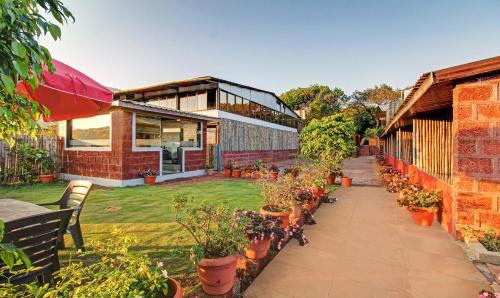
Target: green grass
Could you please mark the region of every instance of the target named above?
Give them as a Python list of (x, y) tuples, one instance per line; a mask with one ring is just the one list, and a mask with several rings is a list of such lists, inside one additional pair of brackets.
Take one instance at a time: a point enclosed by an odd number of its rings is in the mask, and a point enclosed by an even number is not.
[[(139, 238), (141, 245), (133, 249), (146, 253), (155, 260), (164, 262), (168, 268), (169, 274), (184, 281), (183, 286), (196, 285), (195, 268), (189, 260), (189, 250), (193, 242), (188, 233), (174, 222), (174, 212), (172, 204), (173, 197), (177, 192), (193, 197), (195, 205), (204, 200), (214, 204), (225, 204), (232, 208), (243, 208), (257, 210), (263, 203), (258, 184), (251, 181), (227, 179), (204, 182), (191, 182), (176, 186), (167, 184), (119, 188), (94, 188), (86, 201), (81, 217), (82, 228), (85, 242), (89, 243), (94, 240), (109, 240), (110, 233), (116, 226), (128, 234)], [(0, 187), (0, 198), (12, 198), (35, 203), (56, 201), (67, 186), (67, 182), (58, 182), (53, 184), (38, 184), (19, 186)], [(71, 238), (66, 235), (66, 242), (69, 248), (61, 252), (61, 256), (64, 260), (75, 251), (72, 246)]]

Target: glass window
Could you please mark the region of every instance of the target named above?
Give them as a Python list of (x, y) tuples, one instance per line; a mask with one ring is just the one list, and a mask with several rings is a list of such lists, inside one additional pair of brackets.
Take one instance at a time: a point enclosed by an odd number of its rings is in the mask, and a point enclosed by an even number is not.
[(199, 111), (203, 110), (207, 110), (207, 94), (206, 92), (202, 92), (197, 94), (197, 110)]
[(111, 116), (110, 114), (106, 114), (87, 118), (68, 120), (67, 123), (67, 147), (111, 147), (110, 138)]
[(135, 140), (135, 147), (161, 147), (161, 120), (158, 118), (149, 117), (137, 115), (136, 117), (135, 130), (136, 137)]
[(181, 124), (181, 147), (201, 147), (201, 123), (197, 122), (182, 121)]
[(242, 114), (246, 116), (249, 116), (250, 114), (250, 104), (249, 100), (245, 99), (243, 99), (243, 103)]
[(219, 96), (220, 94), (219, 101), (219, 109), (226, 111), (227, 111), (227, 93), (221, 90), (220, 91)]
[(180, 96), (179, 100), (180, 106), (180, 110), (183, 111), (187, 111), (188, 109), (188, 99), (187, 95), (184, 95)]
[(216, 109), (216, 89), (212, 89), (207, 91), (207, 109)]
[(187, 106), (187, 111), (196, 111), (197, 109), (197, 97), (196, 93), (193, 93), (189, 94)]
[(239, 114), (242, 114), (243, 108), (243, 99), (241, 97), (237, 96), (235, 98), (235, 112)]
[(227, 103), (228, 107), (227, 111), (234, 112), (235, 100), (235, 95), (232, 94), (228, 94)]

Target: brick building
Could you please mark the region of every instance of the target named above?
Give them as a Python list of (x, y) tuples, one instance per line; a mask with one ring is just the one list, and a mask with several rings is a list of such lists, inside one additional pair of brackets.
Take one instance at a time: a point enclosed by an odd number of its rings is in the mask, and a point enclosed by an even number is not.
[(471, 225), (481, 228), (494, 227), (500, 230), (500, 57), (496, 57), (426, 73), (422, 75), (406, 97), (392, 118), (388, 120), (384, 135), (386, 147), (384, 152), (390, 163), (405, 173), (412, 173), (414, 182), (422, 185), (427, 188), (441, 191), (443, 204), (438, 216), (442, 226), (453, 235), (461, 225)]
[(59, 135), (63, 137), (65, 142), (62, 154), (62, 177), (68, 179), (89, 179), (100, 185), (117, 186), (137, 185), (144, 183), (136, 172), (149, 168), (159, 172), (158, 181), (202, 175), (206, 164), (212, 164), (219, 169), (228, 164), (246, 165), (260, 159), (266, 162), (288, 159), (298, 150), (298, 116), (279, 99), (274, 93), (211, 77), (203, 77), (195, 79), (165, 83), (146, 87), (115, 92), (113, 104), (108, 112), (94, 117), (59, 122)]

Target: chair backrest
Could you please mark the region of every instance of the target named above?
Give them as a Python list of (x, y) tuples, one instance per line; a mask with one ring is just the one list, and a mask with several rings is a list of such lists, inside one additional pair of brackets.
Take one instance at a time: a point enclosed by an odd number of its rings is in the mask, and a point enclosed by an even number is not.
[(70, 225), (77, 223), (84, 203), (89, 194), (93, 184), (89, 181), (83, 180), (72, 180), (68, 185), (60, 200), (60, 209), (63, 209), (79, 207), (73, 214), (70, 221)]
[[(12, 283), (16, 284), (31, 281), (37, 278), (43, 278), (43, 282), (48, 282), (53, 272), (59, 270), (59, 263), (58, 254), (59, 242), (63, 234), (66, 230), (73, 210), (70, 209), (59, 210), (13, 220), (5, 223), (4, 236), (2, 242), (14, 244), (17, 248), (22, 249), (26, 255), (30, 258), (32, 265), (35, 269), (26, 273), (15, 275), (10, 277)], [(21, 265), (14, 269), (21, 269)]]

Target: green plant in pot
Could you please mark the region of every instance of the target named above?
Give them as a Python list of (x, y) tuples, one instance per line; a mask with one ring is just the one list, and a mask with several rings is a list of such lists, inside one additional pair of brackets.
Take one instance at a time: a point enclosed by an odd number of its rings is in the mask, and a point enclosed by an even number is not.
[(158, 176), (158, 172), (155, 171), (149, 168), (138, 172), (138, 176), (143, 177), (145, 182), (145, 184), (152, 185), (154, 185), (156, 182), (156, 177)]
[(47, 151), (40, 149), (36, 155), (37, 156), (36, 161), (40, 168), (40, 174), (39, 176), (40, 182), (45, 183), (50, 183), (54, 181), (55, 179), (55, 174), (54, 172), (56, 167), (54, 159), (53, 159)]
[(233, 164), (232, 167), (232, 176), (236, 178), (240, 178), (241, 176), (241, 169), (239, 165), (237, 164)]
[(234, 287), (234, 279), (236, 275), (236, 266), (239, 255), (248, 244), (249, 240), (245, 237), (244, 228), (248, 221), (244, 218), (237, 219), (226, 205), (212, 206), (205, 202), (193, 204), (192, 200), (183, 195), (176, 195), (174, 198), (175, 218), (178, 223), (188, 231), (196, 242), (192, 249), (192, 259), (197, 266), (199, 278), (204, 292), (210, 295), (222, 295), (228, 293)]
[(265, 201), (265, 205), (260, 208), (260, 213), (263, 215), (268, 215), (282, 219), (282, 227), (284, 228), (288, 227), (290, 214), (294, 211), (296, 202), (294, 189), (296, 188), (296, 183), (290, 175), (286, 175), (284, 176), (279, 176), (276, 180), (272, 181), (264, 179), (261, 180), (262, 192), (262, 196)]
[(206, 163), (205, 167), (207, 174), (207, 175), (212, 176), (214, 175), (214, 165), (211, 163), (207, 164)]
[(224, 168), (224, 173), (225, 177), (229, 177), (227, 178), (231, 177), (232, 173), (232, 165), (226, 165)]
[(397, 201), (401, 206), (405, 207), (411, 212), (412, 218), (415, 224), (423, 226), (431, 226), (434, 220), (435, 214), (438, 210), (440, 202), (441, 202), (439, 194), (435, 191), (431, 191), (423, 189), (409, 195)]

